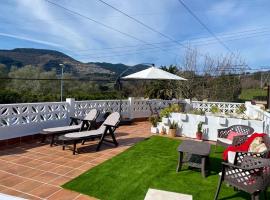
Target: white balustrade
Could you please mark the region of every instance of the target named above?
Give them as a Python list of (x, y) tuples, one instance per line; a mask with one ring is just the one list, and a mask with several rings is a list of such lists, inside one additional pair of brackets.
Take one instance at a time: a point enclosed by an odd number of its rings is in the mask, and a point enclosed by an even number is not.
[(236, 112), (242, 104), (243, 105), (245, 104), (243, 103), (222, 102), (212, 102), (196, 101), (192, 101), (191, 106), (194, 109), (206, 112), (211, 112), (211, 108), (214, 106), (219, 108), (220, 112), (224, 114), (226, 113), (229, 114), (236, 113)]
[(95, 108), (96, 109), (101, 113), (109, 112), (113, 112), (118, 111), (119, 113), (120, 105), (121, 103), (121, 115), (124, 117), (129, 117), (129, 101), (127, 100), (90, 100), (88, 101), (75, 101), (74, 106), (75, 106), (74, 111), (74, 116), (79, 117), (84, 117), (90, 110)]
[(133, 111), (134, 118), (138, 118), (149, 117), (150, 115), (160, 111), (162, 109), (172, 104), (176, 104), (180, 103), (184, 104), (187, 103), (183, 100), (158, 100), (152, 99), (152, 100), (136, 99), (133, 104), (133, 108), (132, 113)]
[[(100, 100), (78, 101), (71, 98), (66, 100), (66, 102), (27, 103), (19, 104), (0, 104), (0, 140), (34, 134), (39, 132), (45, 128), (66, 125), (68, 125), (70, 116), (83, 117), (92, 109), (95, 108), (102, 113), (108, 112), (119, 111), (121, 101), (121, 114), (124, 118), (127, 117), (132, 119), (148, 117), (152, 114), (158, 112), (163, 108), (175, 103), (184, 105), (185, 109), (190, 107), (207, 112), (210, 112), (212, 106), (216, 106), (224, 113), (235, 113), (238, 108), (243, 104), (239, 103), (219, 102), (203, 102), (197, 101), (189, 102), (189, 100), (155, 100), (135, 99), (131, 97), (131, 98), (123, 100)], [(258, 108), (251, 107), (247, 104), (247, 112), (251, 115), (256, 116), (265, 123), (265, 132), (270, 133), (269, 129), (270, 125), (270, 114), (265, 112)]]
[(70, 107), (68, 103), (64, 102), (48, 102), (44, 103), (33, 103), (11, 104), (0, 104), (0, 139), (3, 139), (21, 136), (35, 133), (41, 130), (45, 127), (63, 124), (66, 124), (67, 120), (69, 117), (69, 113)]
[(259, 120), (263, 121), (265, 123), (264, 126), (264, 132), (268, 134), (270, 134), (270, 113), (267, 112), (263, 110), (258, 106), (254, 105), (250, 105), (252, 104), (250, 102), (246, 102), (246, 105), (247, 109), (246, 113), (248, 116), (248, 117)]

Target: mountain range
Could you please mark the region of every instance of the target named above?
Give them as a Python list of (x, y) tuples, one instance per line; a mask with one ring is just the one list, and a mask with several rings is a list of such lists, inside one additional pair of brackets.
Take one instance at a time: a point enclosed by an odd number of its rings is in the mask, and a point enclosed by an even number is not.
[[(64, 64), (65, 68), (64, 67), (65, 72), (72, 73), (74, 76), (82, 78), (92, 76), (117, 76), (129, 67), (129, 66), (120, 63), (118, 64), (106, 63), (94, 62), (84, 63), (77, 60), (61, 52), (53, 50), (42, 49), (24, 48), (18, 48), (11, 50), (0, 50), (0, 64), (3, 64), (7, 66), (8, 70), (10, 70), (12, 66), (16, 66), (18, 68), (22, 67), (26, 65), (30, 65), (34, 66), (41, 67), (46, 71), (49, 71), (55, 69), (59, 71), (61, 67), (60, 64)], [(136, 65), (131, 68), (127, 74), (142, 70), (150, 67), (146, 65)]]

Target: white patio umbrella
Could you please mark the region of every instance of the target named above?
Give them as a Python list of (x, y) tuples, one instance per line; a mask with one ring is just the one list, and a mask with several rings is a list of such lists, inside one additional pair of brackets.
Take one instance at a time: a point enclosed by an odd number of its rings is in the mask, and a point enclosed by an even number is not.
[[(181, 77), (163, 70), (158, 68), (156, 68), (153, 66), (151, 67), (146, 69), (129, 75), (127, 76), (121, 77), (122, 74), (126, 72), (126, 71), (121, 74), (118, 79), (118, 82), (120, 90), (121, 90), (121, 81), (119, 80), (171, 80), (186, 81), (187, 79)], [(120, 114), (121, 112), (121, 108), (122, 100), (120, 100)], [(125, 121), (129, 121), (131, 120), (127, 120)]]
[(121, 78), (122, 79), (137, 79), (154, 80), (178, 80), (183, 81), (188, 79), (186, 79), (181, 77), (163, 70), (158, 68), (152, 67), (146, 69), (129, 75)]

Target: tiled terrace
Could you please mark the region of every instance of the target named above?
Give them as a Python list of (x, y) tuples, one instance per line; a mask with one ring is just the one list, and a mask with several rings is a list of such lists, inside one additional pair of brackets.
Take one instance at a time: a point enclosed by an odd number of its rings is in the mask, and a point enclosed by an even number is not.
[(31, 141), (31, 143), (24, 143), (14, 146), (10, 146), (0, 151), (0, 193), (3, 193), (28, 199), (36, 199), (79, 200), (96, 199), (66, 190), (61, 188), (61, 185), (93, 167), (105, 161), (122, 152), (137, 142), (142, 140), (145, 138), (150, 136), (150, 124), (147, 122), (136, 122), (130, 126), (122, 126), (116, 131), (117, 135), (117, 139), (119, 143), (119, 147), (115, 148), (111, 146), (103, 145), (101, 151), (95, 153), (96, 141), (87, 142), (82, 146), (78, 146), (82, 154), (72, 155), (72, 152), (68, 150), (63, 151), (60, 146), (51, 147), (47, 144), (41, 144), (40, 141)]

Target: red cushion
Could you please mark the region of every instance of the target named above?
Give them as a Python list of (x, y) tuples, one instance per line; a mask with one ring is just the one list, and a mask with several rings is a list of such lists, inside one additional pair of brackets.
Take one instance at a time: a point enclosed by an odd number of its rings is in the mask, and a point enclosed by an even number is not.
[(233, 137), (240, 135), (242, 135), (234, 131), (230, 131), (230, 132), (227, 137), (227, 139), (232, 140), (233, 140)]
[[(227, 160), (228, 156), (228, 151), (234, 151), (232, 152), (242, 151), (247, 152), (249, 147), (251, 143), (254, 139), (254, 138), (259, 137), (263, 137), (267, 135), (263, 133), (253, 133), (244, 143), (239, 146), (229, 146), (223, 153), (223, 159), (226, 160)], [(270, 154), (269, 152), (269, 156), (270, 158)]]

